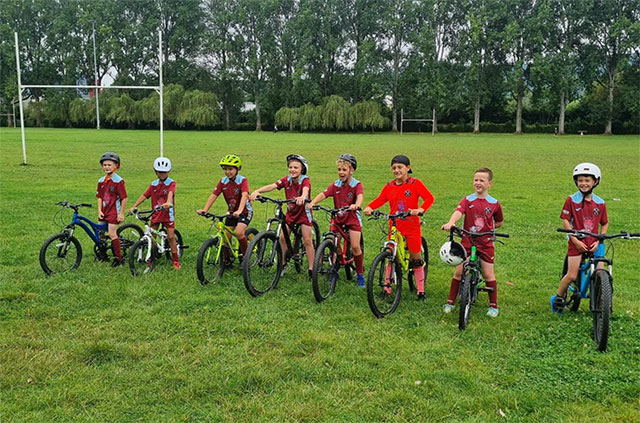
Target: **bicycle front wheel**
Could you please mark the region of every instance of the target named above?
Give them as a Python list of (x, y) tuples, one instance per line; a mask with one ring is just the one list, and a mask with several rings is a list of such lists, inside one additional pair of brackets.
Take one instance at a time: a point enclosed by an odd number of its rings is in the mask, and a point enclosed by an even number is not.
[(402, 284), (402, 270), (399, 264), (394, 260), (391, 252), (387, 251), (382, 251), (374, 260), (370, 268), (367, 280), (367, 298), (371, 311), (377, 318), (381, 318), (395, 311), (400, 301)]
[(144, 238), (134, 244), (129, 253), (129, 264), (130, 270), (133, 276), (139, 276), (149, 274), (154, 270), (156, 262), (156, 255), (153, 251), (153, 247), (150, 248), (150, 241)]
[(459, 330), (464, 330), (468, 324), (472, 302), (471, 281), (471, 276), (469, 273), (465, 273), (460, 283), (459, 294), (459, 304), (460, 308), (459, 313)]
[(82, 249), (78, 239), (63, 232), (52, 236), (44, 242), (41, 248), (39, 256), (39, 261), (42, 269), (48, 275), (65, 272), (77, 268), (81, 262), (82, 256)]
[(125, 257), (128, 253), (129, 249), (138, 241), (141, 239), (144, 233), (142, 229), (136, 224), (129, 223), (119, 226), (117, 230), (117, 235), (120, 240), (121, 244), (122, 256)]
[(197, 276), (201, 284), (204, 285), (218, 281), (222, 276), (224, 272), (224, 262), (220, 245), (220, 237), (212, 238), (205, 241), (199, 251), (198, 255), (196, 268), (197, 272)]
[(602, 352), (606, 351), (608, 343), (610, 317), (612, 309), (612, 287), (609, 273), (601, 269), (595, 272), (593, 284), (591, 292), (592, 298), (593, 328), (593, 334), (597, 349)]
[(312, 274), (312, 285), (314, 296), (317, 302), (321, 302), (331, 296), (334, 292), (340, 266), (339, 254), (337, 254), (333, 239), (326, 239), (319, 245), (314, 258), (314, 264)]
[(246, 288), (251, 295), (255, 297), (260, 296), (274, 288), (277, 284), (280, 277), (283, 264), (283, 258), (278, 239), (274, 232), (270, 231), (260, 233), (253, 238), (248, 246), (246, 256), (242, 263), (244, 283)]

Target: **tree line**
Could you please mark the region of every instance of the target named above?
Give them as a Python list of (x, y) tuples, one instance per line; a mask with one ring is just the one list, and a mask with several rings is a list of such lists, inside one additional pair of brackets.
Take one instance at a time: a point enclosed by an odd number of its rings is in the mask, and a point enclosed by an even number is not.
[[(560, 133), (582, 129), (594, 132), (638, 133), (640, 129), (640, 0), (89, 0), (13, 0), (0, 6), (0, 109), (5, 114), (17, 97), (13, 31), (19, 32), (23, 84), (72, 84), (93, 78), (92, 26), (95, 30), (99, 80), (110, 71), (116, 75), (114, 85), (158, 84), (158, 30), (162, 32), (165, 90), (181, 97), (164, 110), (171, 126), (179, 127), (261, 128), (275, 125), (298, 130), (349, 130), (398, 129), (400, 109), (409, 117), (430, 117), (435, 109), (436, 129), (464, 128), (478, 133), (502, 125), (518, 133), (527, 128), (557, 128)], [(31, 89), (22, 94), (32, 100), (29, 115), (33, 124), (91, 125), (91, 102), (80, 100), (73, 90)], [(158, 125), (152, 110), (158, 95), (142, 91), (104, 92), (106, 125), (144, 127)], [(249, 101), (254, 107), (248, 110), (242, 106)]]

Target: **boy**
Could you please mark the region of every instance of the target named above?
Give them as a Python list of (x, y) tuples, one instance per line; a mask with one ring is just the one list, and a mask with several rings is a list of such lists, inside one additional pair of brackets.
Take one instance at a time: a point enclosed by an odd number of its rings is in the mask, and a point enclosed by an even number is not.
[[(228, 208), (228, 213), (233, 214), (225, 219), (225, 224), (235, 230), (235, 235), (239, 243), (239, 252), (244, 258), (248, 245), (248, 241), (246, 237), (246, 229), (250, 223), (253, 213), (249, 196), (249, 186), (247, 178), (239, 174), (242, 167), (242, 161), (240, 157), (229, 153), (218, 162), (224, 172), (225, 177), (221, 179), (207, 201), (203, 209), (199, 209), (196, 213), (201, 214), (208, 211), (219, 195), (222, 193), (227, 204)], [(230, 252), (225, 248), (223, 251), (225, 261), (230, 261)]]
[(353, 155), (346, 153), (340, 155), (336, 163), (339, 178), (333, 183), (323, 192), (317, 195), (307, 206), (309, 210), (315, 205), (328, 197), (333, 197), (334, 203), (334, 208), (339, 208), (349, 206), (349, 211), (336, 218), (336, 222), (348, 231), (353, 256), (356, 267), (358, 286), (362, 288), (365, 286), (363, 259), (363, 253), (360, 246), (362, 227), (360, 214), (357, 210), (361, 207), (364, 197), (362, 184), (352, 176), (357, 167), (357, 160)]
[(96, 196), (98, 200), (98, 218), (99, 222), (108, 224), (108, 233), (112, 243), (112, 249), (115, 257), (111, 267), (116, 267), (124, 263), (122, 256), (120, 240), (117, 235), (117, 227), (118, 223), (124, 221), (124, 211), (126, 207), (127, 197), (124, 179), (114, 172), (120, 168), (120, 158), (116, 153), (110, 152), (106, 152), (99, 158), (105, 175), (97, 181), (98, 183)]
[(167, 237), (169, 241), (172, 254), (172, 265), (177, 270), (181, 268), (175, 235), (175, 205), (174, 201), (176, 184), (174, 180), (168, 177), (171, 167), (171, 162), (168, 158), (162, 157), (158, 157), (154, 162), (153, 167), (158, 179), (154, 180), (143, 194), (137, 200), (128, 212), (131, 212), (147, 199), (151, 197), (152, 207), (161, 207), (164, 209), (153, 214), (151, 222), (151, 227), (157, 230), (161, 223), (167, 231)]
[[(261, 193), (266, 193), (278, 189), (285, 189), (286, 200), (295, 199), (295, 204), (289, 202), (286, 217), (286, 222), (289, 227), (294, 224), (300, 225), (306, 252), (308, 263), (308, 272), (309, 278), (311, 278), (314, 256), (314, 248), (312, 238), (312, 215), (311, 211), (305, 207), (305, 201), (310, 199), (311, 184), (308, 175), (308, 164), (306, 160), (303, 156), (296, 154), (292, 154), (287, 156), (286, 160), (288, 165), (289, 174), (273, 183), (259, 188), (251, 194), (250, 198), (253, 202)], [(283, 233), (281, 234), (280, 243), (283, 256), (286, 257), (287, 248)]]
[[(409, 176), (412, 172), (409, 158), (404, 155), (397, 155), (391, 159), (391, 170), (395, 179), (386, 184), (379, 196), (370, 203), (364, 210), (364, 215), (370, 216), (373, 210), (389, 201), (391, 214), (409, 212), (411, 216), (406, 219), (397, 221), (397, 228), (406, 240), (410, 255), (409, 265), (413, 268), (417, 289), (417, 297), (420, 301), (425, 299), (424, 284), (425, 280), (424, 269), (424, 264), (421, 258), (421, 227), (418, 215), (427, 211), (434, 201), (434, 197), (420, 180)], [(422, 205), (418, 207), (419, 198), (423, 199)]]
[[(492, 231), (502, 226), (504, 220), (500, 202), (488, 194), (489, 189), (493, 184), (493, 171), (488, 168), (480, 168), (474, 172), (473, 184), (475, 193), (467, 196), (462, 199), (446, 224), (442, 226), (442, 230), (449, 231), (463, 215), (465, 216), (463, 228), (470, 231), (481, 232)], [(494, 272), (494, 246), (491, 235), (477, 238), (476, 245), (483, 275), (487, 287), (493, 289), (489, 294), (489, 307), (487, 313), (490, 317), (497, 317), (499, 313), (497, 298), (497, 284)], [(447, 314), (453, 310), (458, 291), (461, 278), (463, 265), (461, 264), (456, 267), (451, 283), (448, 301), (443, 307)], [(466, 251), (468, 256), (470, 255), (471, 241), (468, 237), (463, 237), (462, 244)]]
[[(594, 163), (580, 163), (573, 170), (573, 180), (579, 190), (567, 198), (560, 216), (564, 229), (582, 230), (593, 233), (606, 234), (609, 226), (606, 205), (603, 199), (591, 192), (601, 182), (601, 171)], [(579, 266), (583, 255), (602, 255), (604, 251), (600, 254), (597, 252), (599, 243), (595, 238), (591, 237), (581, 240), (572, 236), (568, 236), (567, 272), (560, 281), (556, 294), (550, 298), (552, 312), (562, 313), (566, 300), (566, 292), (569, 284), (577, 278)], [(604, 267), (604, 263), (599, 263), (598, 268)]]

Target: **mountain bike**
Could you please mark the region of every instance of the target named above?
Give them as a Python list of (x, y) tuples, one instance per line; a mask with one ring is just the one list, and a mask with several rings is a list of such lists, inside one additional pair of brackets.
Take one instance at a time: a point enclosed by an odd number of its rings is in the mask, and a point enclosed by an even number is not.
[(486, 286), (482, 273), (480, 259), (477, 253), (476, 243), (478, 238), (489, 235), (492, 236), (492, 241), (497, 237), (509, 238), (509, 234), (499, 233), (493, 231), (481, 232), (469, 231), (459, 227), (452, 226), (450, 230), (449, 240), (453, 241), (454, 235), (461, 237), (468, 236), (472, 241), (470, 258), (463, 263), (463, 268), (459, 291), (459, 300), (460, 304), (458, 328), (463, 331), (467, 325), (469, 320), (471, 307), (476, 301), (479, 292), (493, 292), (493, 288)]
[[(230, 267), (234, 261), (242, 263), (242, 256), (239, 251), (239, 243), (231, 227), (225, 225), (224, 220), (229, 217), (233, 217), (233, 214), (217, 215), (206, 212), (199, 215), (212, 221), (212, 226), (215, 227), (214, 232), (211, 237), (204, 242), (199, 251), (196, 264), (197, 276), (201, 284), (204, 285), (215, 282), (221, 278), (226, 268)], [(245, 234), (249, 243), (258, 232), (256, 228), (247, 228)]]
[[(251, 295), (255, 297), (263, 295), (276, 287), (289, 261), (293, 261), (295, 269), (298, 273), (302, 273), (306, 253), (302, 237), (300, 225), (294, 224), (290, 229), (285, 219), (285, 215), (282, 209), (285, 204), (294, 203), (296, 199), (286, 200), (278, 200), (262, 196), (258, 196), (257, 201), (275, 204), (274, 218), (268, 219), (266, 230), (259, 233), (253, 238), (248, 247), (247, 254), (242, 263), (244, 283), (246, 288)], [(319, 229), (317, 222), (313, 219), (312, 224), (314, 250), (319, 243)], [(283, 233), (287, 249), (286, 258), (282, 253), (279, 240), (281, 232)], [(290, 233), (294, 235), (293, 244), (289, 238)]]
[[(415, 290), (413, 270), (409, 265), (410, 256), (404, 236), (397, 230), (397, 220), (403, 220), (410, 216), (409, 212), (398, 213), (391, 215), (374, 210), (368, 220), (386, 219), (391, 223), (388, 231), (383, 229), (387, 239), (383, 244), (381, 251), (373, 260), (368, 274), (366, 283), (368, 304), (373, 314), (378, 318), (382, 318), (396, 310), (400, 302), (402, 286), (402, 274), (406, 272), (410, 290)], [(428, 269), (428, 245), (426, 239), (422, 237), (421, 257), (424, 263), (425, 284), (427, 279)]]
[[(592, 336), (599, 351), (605, 352), (608, 345), (610, 317), (613, 310), (612, 298), (613, 294), (613, 268), (614, 244), (610, 240), (609, 247), (611, 251), (611, 258), (606, 257), (604, 241), (616, 238), (629, 239), (640, 239), (640, 233), (629, 233), (625, 231), (615, 234), (596, 234), (585, 231), (560, 228), (556, 230), (581, 239), (592, 237), (597, 239), (599, 244), (592, 258), (587, 254), (582, 255), (582, 261), (579, 268), (578, 278), (569, 285), (569, 290), (572, 294), (569, 300), (565, 303), (565, 307), (569, 307), (572, 312), (579, 309), (581, 298), (590, 298), (590, 308), (593, 318)], [(563, 276), (567, 269), (567, 258), (565, 257)], [(600, 263), (607, 266), (607, 268), (597, 268)]]
[[(346, 279), (350, 281), (356, 270), (349, 236), (349, 232), (336, 222), (336, 218), (349, 211), (349, 206), (336, 209), (332, 209), (316, 205), (312, 209), (325, 211), (330, 217), (330, 226), (329, 231), (323, 234), (323, 240), (318, 246), (315, 252), (313, 269), (312, 274), (312, 284), (314, 296), (317, 302), (322, 302), (332, 295), (335, 291), (336, 281), (338, 280), (340, 267), (344, 267)], [(364, 255), (364, 243), (362, 235), (360, 238), (360, 245)]]
[[(74, 204), (64, 201), (55, 204), (63, 207), (54, 215), (54, 222), (63, 225), (61, 212), (66, 209), (73, 209), (73, 215), (70, 223), (66, 225), (61, 232), (53, 235), (44, 242), (39, 252), (39, 262), (44, 272), (48, 275), (64, 272), (77, 268), (80, 264), (83, 253), (80, 242), (74, 235), (76, 226), (80, 226), (94, 243), (94, 256), (97, 261), (108, 261), (111, 248), (111, 240), (108, 235), (108, 223), (96, 223), (79, 213), (79, 207), (93, 207), (87, 203)], [(124, 258), (128, 249), (142, 236), (143, 232), (139, 226), (134, 224), (125, 224), (118, 227), (117, 234), (121, 242), (121, 250)]]
[[(139, 241), (134, 244), (130, 251), (128, 260), (131, 273), (135, 276), (145, 275), (151, 273), (155, 268), (157, 260), (165, 254), (169, 261), (172, 260), (170, 244), (168, 239), (167, 230), (162, 226), (157, 230), (151, 227), (150, 221), (155, 213), (163, 210), (162, 206), (158, 206), (151, 210), (141, 211), (135, 209), (128, 215), (133, 215), (144, 223), (144, 234)], [(179, 231), (176, 228), (174, 231), (179, 258), (182, 257), (184, 250), (190, 247), (183, 244), (183, 239)]]

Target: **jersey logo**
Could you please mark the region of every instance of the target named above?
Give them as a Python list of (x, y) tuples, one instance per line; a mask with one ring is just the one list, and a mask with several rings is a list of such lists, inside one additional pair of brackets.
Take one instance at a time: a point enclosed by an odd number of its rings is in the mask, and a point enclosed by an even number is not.
[(235, 187), (234, 190), (234, 192), (236, 195), (240, 193), (240, 189), (237, 187)]
[(351, 192), (350, 191), (347, 195), (347, 197), (351, 199), (352, 197), (353, 199), (353, 193)]
[(115, 192), (115, 186), (110, 186), (109, 189), (110, 192)]
[(485, 214), (490, 215), (491, 213), (491, 209), (490, 207), (486, 207), (484, 211), (485, 211)]
[(597, 208), (596, 208), (593, 210), (593, 214), (597, 216), (600, 214), (600, 210)]
[(405, 197), (410, 197), (411, 195), (411, 190), (406, 190), (404, 193)]
[(571, 213), (567, 210), (563, 209), (562, 212), (563, 214), (568, 215)]
[(580, 211), (581, 210), (583, 209), (580, 207), (578, 208), (576, 208), (576, 212)]

